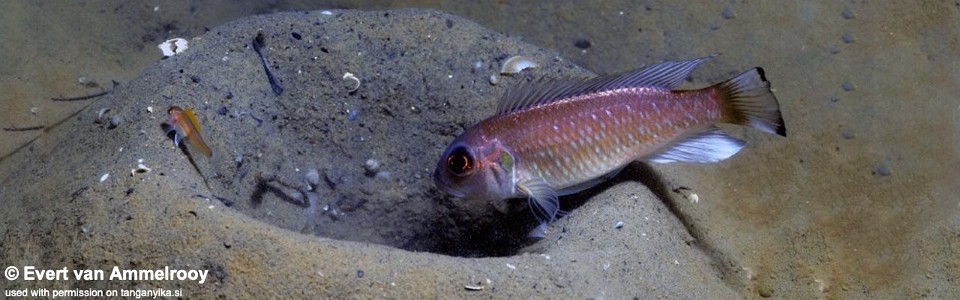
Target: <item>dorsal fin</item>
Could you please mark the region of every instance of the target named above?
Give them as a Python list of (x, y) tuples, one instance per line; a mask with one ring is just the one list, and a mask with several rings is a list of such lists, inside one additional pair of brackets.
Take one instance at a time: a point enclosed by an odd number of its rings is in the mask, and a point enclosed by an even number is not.
[(590, 79), (573, 79), (542, 81), (521, 84), (505, 93), (498, 103), (497, 114), (502, 115), (521, 110), (588, 93), (627, 87), (638, 87), (642, 86), (669, 89), (674, 89), (699, 65), (715, 57), (716, 55), (709, 56), (685, 61), (667, 61), (638, 70), (617, 75), (603, 76)]

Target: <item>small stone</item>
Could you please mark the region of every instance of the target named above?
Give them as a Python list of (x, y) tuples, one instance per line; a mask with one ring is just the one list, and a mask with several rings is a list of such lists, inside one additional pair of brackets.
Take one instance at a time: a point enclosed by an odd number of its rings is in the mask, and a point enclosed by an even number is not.
[(615, 229), (619, 229), (623, 228), (624, 224), (624, 222), (622, 221), (618, 221), (614, 226)]
[(359, 115), (359, 109), (350, 109), (348, 110), (347, 119), (349, 121), (353, 121), (357, 119)]
[(728, 7), (727, 7), (722, 11), (721, 15), (724, 19), (731, 20), (729, 19), (734, 19), (736, 16), (732, 9)]
[(842, 14), (841, 14), (844, 19), (854, 19), (855, 17), (855, 13), (848, 7), (847, 7), (843, 9)]
[(855, 85), (852, 83), (848, 81), (844, 81), (841, 86), (843, 90), (848, 92), (853, 91), (856, 89)]
[(855, 37), (850, 33), (849, 32), (845, 32), (841, 37), (841, 39), (843, 42), (848, 44), (853, 43), (856, 41)]
[(875, 175), (884, 176), (888, 176), (892, 174), (891, 170), (886, 166), (884, 165), (880, 165), (875, 168), (875, 169), (873, 173)]
[(492, 85), (496, 85), (499, 83), (500, 79), (501, 78), (497, 75), (491, 75), (489, 79), (489, 83)]
[(758, 293), (761, 297), (765, 298), (769, 298), (773, 296), (774, 292), (772, 288), (767, 286), (763, 286), (765, 287), (761, 287), (758, 289)]
[(320, 176), (318, 170), (314, 168), (310, 169), (305, 173), (303, 177), (304, 181), (310, 185), (312, 189), (312, 187), (316, 187), (320, 182)]
[(113, 115), (110, 120), (110, 126), (107, 127), (110, 129), (115, 128), (120, 124), (122, 120), (120, 116), (121, 115)]
[(839, 53), (840, 52), (840, 48), (839, 47), (835, 45), (830, 48), (830, 54), (832, 54), (834, 55)]
[(850, 140), (855, 138), (855, 134), (852, 132), (848, 130), (844, 130), (841, 132), (841, 136), (843, 139)]
[(359, 278), (363, 278), (365, 274), (363, 270), (357, 270), (357, 277)]
[(574, 44), (577, 48), (582, 49), (587, 49), (591, 47), (593, 43), (588, 40), (584, 39), (578, 39)]

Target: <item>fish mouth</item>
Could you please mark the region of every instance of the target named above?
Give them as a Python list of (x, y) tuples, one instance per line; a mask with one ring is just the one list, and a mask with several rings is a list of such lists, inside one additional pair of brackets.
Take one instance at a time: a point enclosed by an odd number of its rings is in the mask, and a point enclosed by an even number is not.
[(462, 192), (455, 189), (448, 184), (446, 180), (443, 179), (439, 172), (439, 170), (435, 170), (433, 174), (434, 183), (438, 188), (451, 195), (457, 198), (464, 198), (465, 194)]

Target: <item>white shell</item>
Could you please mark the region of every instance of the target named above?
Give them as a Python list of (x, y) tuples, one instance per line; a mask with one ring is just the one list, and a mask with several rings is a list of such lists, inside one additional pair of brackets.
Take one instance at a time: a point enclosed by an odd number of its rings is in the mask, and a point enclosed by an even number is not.
[(355, 82), (355, 87), (354, 87), (348, 92), (353, 92), (359, 89), (361, 82), (355, 75), (349, 72), (346, 72), (343, 77), (344, 80), (354, 80)]
[(380, 163), (376, 160), (372, 158), (366, 161), (364, 165), (365, 171), (372, 174), (376, 174), (379, 170), (380, 172)]
[(505, 60), (501, 68), (500, 73), (505, 75), (518, 73), (526, 69), (531, 68), (535, 68), (539, 65), (526, 56), (517, 55)]
[(97, 113), (97, 117), (94, 121), (95, 123), (100, 124), (103, 122), (103, 115), (110, 111), (110, 109), (108, 108), (101, 108)]
[(176, 38), (165, 41), (157, 46), (162, 52), (164, 56), (169, 57), (183, 52), (188, 49), (188, 44), (187, 40), (180, 38)]
[(133, 169), (131, 169), (131, 176), (133, 176), (137, 173), (144, 173), (152, 171), (152, 169), (148, 167), (141, 163), (138, 163), (138, 164), (137, 168)]
[(102, 183), (103, 182), (109, 178), (109, 173), (107, 173), (101, 176), (99, 181)]

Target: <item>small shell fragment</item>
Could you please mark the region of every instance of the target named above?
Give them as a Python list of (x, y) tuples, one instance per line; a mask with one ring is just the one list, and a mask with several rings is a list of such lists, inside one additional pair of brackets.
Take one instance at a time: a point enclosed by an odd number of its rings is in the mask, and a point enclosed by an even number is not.
[(146, 173), (152, 171), (152, 169), (148, 167), (141, 163), (138, 163), (138, 164), (137, 168), (133, 169), (131, 169), (131, 176), (133, 176), (138, 173)]
[(496, 85), (499, 83), (500, 79), (499, 75), (495, 74), (493, 75), (491, 75), (489, 79), (489, 83), (492, 85)]
[(376, 160), (372, 158), (366, 161), (364, 165), (365, 172), (369, 175), (376, 175), (380, 170), (380, 163)]
[(99, 110), (97, 114), (97, 118), (93, 121), (98, 124), (102, 124), (103, 122), (103, 117), (106, 113), (110, 111), (110, 108), (103, 108)]
[(102, 175), (100, 178), (99, 182), (103, 182), (109, 178), (109, 173), (105, 173), (107, 174)]
[(346, 72), (343, 77), (344, 80), (354, 80), (355, 82), (355, 86), (349, 90), (349, 92), (353, 92), (359, 89), (361, 82), (355, 75), (349, 72)]
[(517, 55), (505, 60), (501, 68), (500, 73), (506, 75), (515, 74), (529, 68), (535, 68), (539, 65), (526, 56)]
[(187, 40), (180, 38), (176, 38), (165, 41), (157, 46), (162, 52), (165, 57), (169, 57), (183, 52), (188, 49), (188, 44)]
[(481, 291), (485, 288), (483, 286), (467, 285), (463, 287), (469, 291)]

